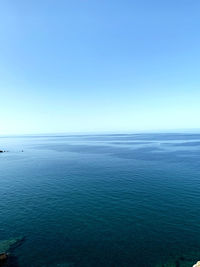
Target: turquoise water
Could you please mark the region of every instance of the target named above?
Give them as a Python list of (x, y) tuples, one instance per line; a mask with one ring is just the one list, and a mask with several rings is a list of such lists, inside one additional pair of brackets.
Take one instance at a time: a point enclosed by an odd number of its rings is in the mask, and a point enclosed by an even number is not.
[(189, 257), (194, 263), (200, 259), (200, 134), (140, 134), (126, 135), (111, 135), (53, 136), (0, 137), (0, 148), (10, 152), (0, 154), (0, 240), (21, 236), (25, 236), (25, 242), (13, 251), (17, 259), (15, 266), (31, 267), (58, 266), (116, 266), (152, 266), (181, 258)]

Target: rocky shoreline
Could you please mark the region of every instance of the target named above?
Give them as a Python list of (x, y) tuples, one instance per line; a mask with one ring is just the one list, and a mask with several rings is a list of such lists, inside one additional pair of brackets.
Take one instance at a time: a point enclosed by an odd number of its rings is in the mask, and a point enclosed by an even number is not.
[(0, 241), (0, 265), (1, 267), (12, 266), (18, 266), (16, 262), (16, 261), (15, 257), (11, 254), (11, 251), (15, 248), (21, 245), (24, 240), (24, 237), (19, 237), (17, 238), (5, 240)]
[[(200, 261), (197, 261), (198, 260), (200, 256), (198, 252), (198, 255), (194, 255), (197, 253), (191, 253), (191, 256), (190, 254), (186, 255), (181, 255), (183, 256), (173, 258), (168, 261), (164, 262), (164, 261), (156, 265), (155, 267), (200, 267)], [(196, 262), (196, 265), (195, 263)]]

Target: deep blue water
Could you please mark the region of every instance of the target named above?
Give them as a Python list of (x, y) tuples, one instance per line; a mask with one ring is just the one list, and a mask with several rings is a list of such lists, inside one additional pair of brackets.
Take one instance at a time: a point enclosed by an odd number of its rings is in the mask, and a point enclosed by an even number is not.
[(0, 149), (4, 149), (10, 152), (0, 154), (0, 240), (6, 239), (18, 236), (26, 236), (25, 242), (14, 251), (19, 265), (24, 267), (87, 266), (106, 267), (155, 266), (161, 262), (173, 261), (178, 257), (194, 257), (194, 262), (200, 259), (200, 134), (117, 134), (119, 135), (40, 136), (0, 137)]

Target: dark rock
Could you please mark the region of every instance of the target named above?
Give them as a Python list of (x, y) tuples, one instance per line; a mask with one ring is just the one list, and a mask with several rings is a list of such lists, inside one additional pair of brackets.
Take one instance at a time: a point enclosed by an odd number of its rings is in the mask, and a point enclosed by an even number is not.
[(5, 240), (0, 241), (0, 254), (3, 254), (8, 252), (12, 249), (13, 249), (18, 246), (21, 245), (24, 240), (24, 237), (19, 237), (17, 238)]
[(24, 240), (24, 237), (19, 237), (17, 238), (5, 240), (0, 241), (0, 267), (15, 267), (19, 266), (17, 260), (17, 259), (14, 255), (10, 254), (11, 251), (17, 247), (21, 245)]
[(0, 266), (2, 266), (2, 267), (7, 265), (5, 265), (6, 263), (8, 258), (8, 254), (6, 253), (0, 253)]
[(0, 256), (0, 261), (4, 261), (7, 260), (8, 256), (8, 254), (6, 253), (1, 253)]
[(7, 258), (4, 260), (0, 260), (0, 267), (19, 267), (18, 261), (16, 256), (8, 254), (7, 253)]

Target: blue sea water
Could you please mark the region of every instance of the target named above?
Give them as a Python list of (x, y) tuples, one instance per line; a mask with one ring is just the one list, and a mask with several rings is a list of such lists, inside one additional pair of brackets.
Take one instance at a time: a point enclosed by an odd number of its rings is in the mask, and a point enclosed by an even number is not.
[(171, 134), (130, 134), (96, 135), (63, 135), (0, 137), (0, 148), (10, 152), (0, 154), (0, 240), (21, 236), (25, 236), (25, 241), (13, 252), (17, 259), (17, 266), (28, 267), (60, 266), (87, 267), (106, 267), (153, 266), (170, 261), (176, 261), (176, 266), (180, 266), (177, 258), (183, 261), (188, 258), (195, 263), (200, 257), (200, 134)]

